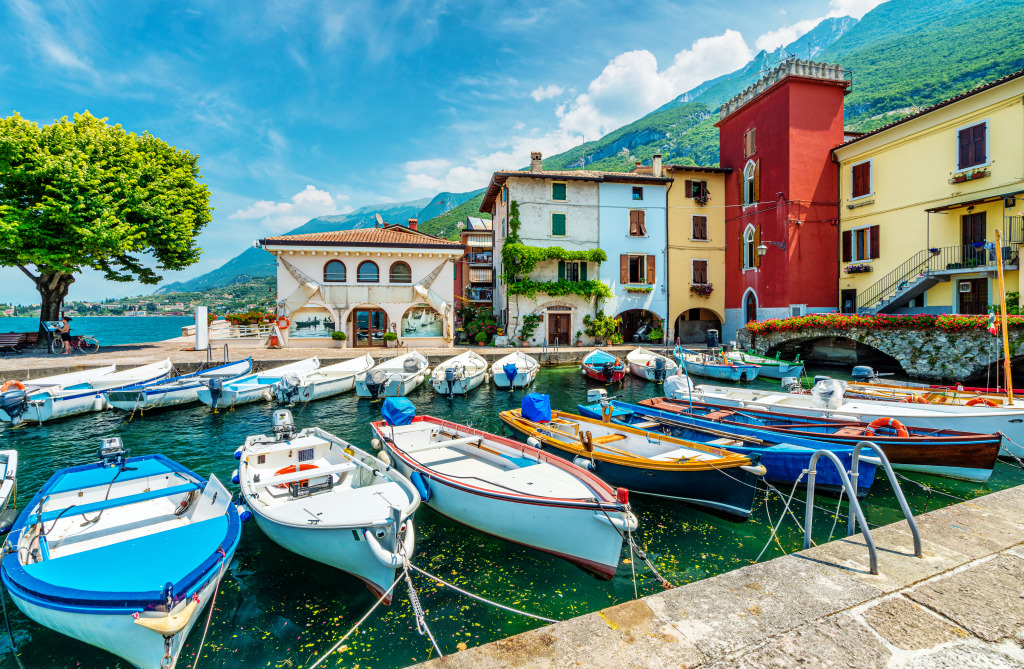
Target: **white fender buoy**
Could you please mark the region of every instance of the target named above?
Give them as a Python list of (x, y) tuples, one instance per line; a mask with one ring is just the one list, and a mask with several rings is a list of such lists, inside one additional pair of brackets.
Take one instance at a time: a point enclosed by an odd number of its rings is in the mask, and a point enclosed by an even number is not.
[(402, 544), (405, 556), (411, 558), (414, 553), (415, 547), (415, 533), (412, 518), (408, 518), (405, 522), (405, 536)]
[(105, 395), (99, 394), (95, 396), (93, 404), (93, 411), (102, 411), (105, 407)]
[(391, 466), (391, 459), (386, 451), (382, 450), (377, 456), (380, 461), (386, 466)]
[(262, 396), (263, 394), (263, 398), (267, 401), (271, 401), (272, 400), (272, 396), (269, 390), (264, 390)]
[(382, 449), (382, 444), (380, 440), (374, 437), (371, 441), (371, 445), (374, 449), (378, 451)]
[[(393, 553), (384, 548), (379, 542), (372, 532), (364, 529), (363, 536), (375, 558), (384, 566), (394, 569), (398, 569), (404, 565), (404, 558), (402, 553)], [(405, 521), (409, 523), (411, 528), (411, 521)]]

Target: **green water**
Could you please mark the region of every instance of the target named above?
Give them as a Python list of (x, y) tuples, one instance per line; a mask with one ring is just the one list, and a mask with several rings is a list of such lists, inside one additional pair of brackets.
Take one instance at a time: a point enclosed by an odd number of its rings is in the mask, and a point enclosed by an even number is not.
[[(254, 524), (249, 522), (220, 592), (199, 667), (304, 667), (334, 644), (374, 603), (372, 596), (356, 579), (283, 550), (266, 539)], [(414, 562), (434, 574), (497, 601), (551, 618), (565, 619), (634, 598), (633, 565), (640, 596), (661, 589), (642, 564), (621, 564), (614, 580), (601, 582), (559, 559), (485, 536), (451, 522), (422, 507), (417, 513), (417, 544)], [(101, 438), (119, 434), (135, 455), (161, 452), (204, 475), (213, 473), (227, 483), (236, 464), (231, 455), (247, 434), (268, 432), (272, 405), (261, 403), (214, 415), (203, 406), (148, 414), (126, 423), (124, 414), (109, 412), (50, 424), (0, 431), (2, 447), (20, 450), (19, 486), (24, 504), (55, 469), (90, 462)], [(778, 497), (759, 492), (752, 518), (746, 523), (729, 522), (683, 505), (634, 495), (631, 501), (641, 522), (637, 537), (659, 569), (674, 584), (686, 583), (750, 564), (770, 539), (769, 516), (776, 521), (783, 507)], [(405, 586), (398, 586), (392, 606), (379, 608), (356, 635), (325, 666), (398, 668), (431, 657), (431, 643), (417, 633)], [(444, 653), (454, 652), (459, 641), (475, 646), (535, 627), (540, 623), (478, 603), (418, 576), (413, 576), (431, 628)], [(8, 601), (12, 627), (25, 668), (127, 667), (125, 661), (44, 628), (23, 617)], [(466, 398), (444, 399), (425, 385), (410, 397), (421, 411), (500, 433), (498, 411), (518, 406), (522, 393), (508, 394), (486, 384)], [(358, 399), (350, 393), (293, 410), (297, 426), (317, 425), (360, 446), (368, 447), (371, 420), (378, 419), (380, 404)], [(918, 475), (913, 478), (934, 488), (930, 498), (917, 485), (903, 485), (914, 513), (956, 502), (939, 491), (965, 498), (1024, 483), (1024, 472), (1001, 462), (987, 485), (977, 485)], [(550, 394), (555, 408), (574, 409), (592, 385), (574, 368), (543, 369), (531, 390)], [(900, 519), (899, 509), (883, 476), (864, 502), (868, 522), (881, 525)], [(628, 402), (658, 395), (658, 386), (628, 377), (620, 392)], [(787, 553), (802, 548), (802, 533), (791, 519), (783, 525), (779, 538)], [(815, 517), (815, 541), (827, 541), (834, 515), (823, 509)], [(194, 629), (178, 667), (190, 667), (203, 629), (201, 624)], [(0, 667), (16, 666), (0, 627)], [(834, 510), (837, 499), (818, 495), (818, 505)], [(762, 560), (783, 554), (773, 543)], [(835, 536), (844, 535), (845, 525), (840, 520)], [(803, 502), (794, 511), (803, 520)]]

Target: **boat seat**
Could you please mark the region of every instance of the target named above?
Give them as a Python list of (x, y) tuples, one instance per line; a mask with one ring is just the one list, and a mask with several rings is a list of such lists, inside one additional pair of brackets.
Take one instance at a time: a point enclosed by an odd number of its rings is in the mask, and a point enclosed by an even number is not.
[[(73, 492), (94, 487), (109, 485), (114, 476), (118, 471), (116, 467), (96, 467), (96, 468), (67, 474), (48, 491), (49, 496), (67, 492)], [(190, 481), (191, 477), (186, 478), (184, 474), (168, 468), (167, 462), (159, 459), (146, 459), (131, 462), (128, 467), (118, 475), (115, 483), (120, 483), (155, 476), (174, 474), (186, 481)]]
[(691, 459), (701, 461), (714, 460), (719, 459), (720, 456), (686, 448), (680, 448), (651, 457), (650, 460), (672, 462)]
[(324, 477), (330, 475), (345, 473), (356, 469), (358, 466), (351, 462), (345, 462), (340, 464), (329, 467), (319, 467), (291, 473), (274, 476), (253, 483), (253, 488), (264, 488), (273, 485), (285, 484), (308, 479)]
[(705, 415), (704, 418), (710, 420), (720, 420), (732, 415), (736, 412), (727, 410), (718, 410)]
[(631, 423), (630, 426), (641, 429), (649, 429), (658, 427), (661, 425), (656, 421), (643, 421), (641, 422)]
[(626, 439), (625, 435), (616, 434), (606, 435), (592, 438), (592, 443), (597, 444), (605, 444)]
[[(143, 502), (170, 496), (183, 495), (193, 491), (199, 490), (200, 486), (194, 482), (182, 485), (158, 489), (136, 494), (79, 505), (74, 505), (44, 512), (41, 519), (45, 523), (53, 520), (58, 516), (70, 517)], [(30, 516), (26, 524), (31, 525), (40, 521), (40, 514), (36, 513)], [(64, 513), (70, 509), (70, 515)]]
[(862, 436), (865, 432), (865, 428), (861, 427), (847, 426), (848, 427), (843, 427), (833, 433), (835, 437), (836, 436)]

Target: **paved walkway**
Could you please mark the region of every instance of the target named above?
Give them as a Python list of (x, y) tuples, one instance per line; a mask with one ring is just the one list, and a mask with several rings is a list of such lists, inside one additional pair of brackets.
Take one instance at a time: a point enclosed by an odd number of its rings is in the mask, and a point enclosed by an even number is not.
[(867, 550), (861, 534), (761, 563), (418, 665), (418, 669), (607, 668), (643, 667), (712, 668), (825, 667), (911, 669), (964, 667), (996, 669), (1024, 666), (1024, 488), (1018, 487), (934, 511), (917, 518), (924, 543), (924, 558), (914, 558), (909, 530), (905, 521), (877, 529), (871, 534), (879, 548), (880, 575), (869, 574)]

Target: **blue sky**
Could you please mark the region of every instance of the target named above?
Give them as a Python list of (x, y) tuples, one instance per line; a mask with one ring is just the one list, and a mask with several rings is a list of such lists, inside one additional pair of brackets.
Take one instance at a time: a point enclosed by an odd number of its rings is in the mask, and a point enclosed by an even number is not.
[[(759, 50), (790, 42), (826, 16), (861, 16), (880, 0), (735, 0), (729, 3), (566, 0), (555, 2), (311, 2), (291, 1), (235, 3), (175, 0), (135, 3), (8, 0), (0, 5), (0, 115), (17, 112), (41, 125), (85, 109), (136, 132), (148, 131), (176, 146), (199, 154), (202, 174), (212, 193), (213, 221), (200, 238), (204, 259), (185, 272), (165, 274), (165, 280), (191, 278), (221, 265), (258, 237), (288, 230), (319, 214), (341, 213), (372, 203), (429, 197), (442, 190), (463, 191), (484, 187), (492, 170), (526, 165), (530, 149), (553, 154), (630, 122), (704, 80), (737, 69)], [(71, 299), (97, 299), (150, 292), (153, 288), (107, 282), (87, 271), (72, 287)], [(36, 302), (34, 286), (15, 268), (0, 269), (0, 301)]]

